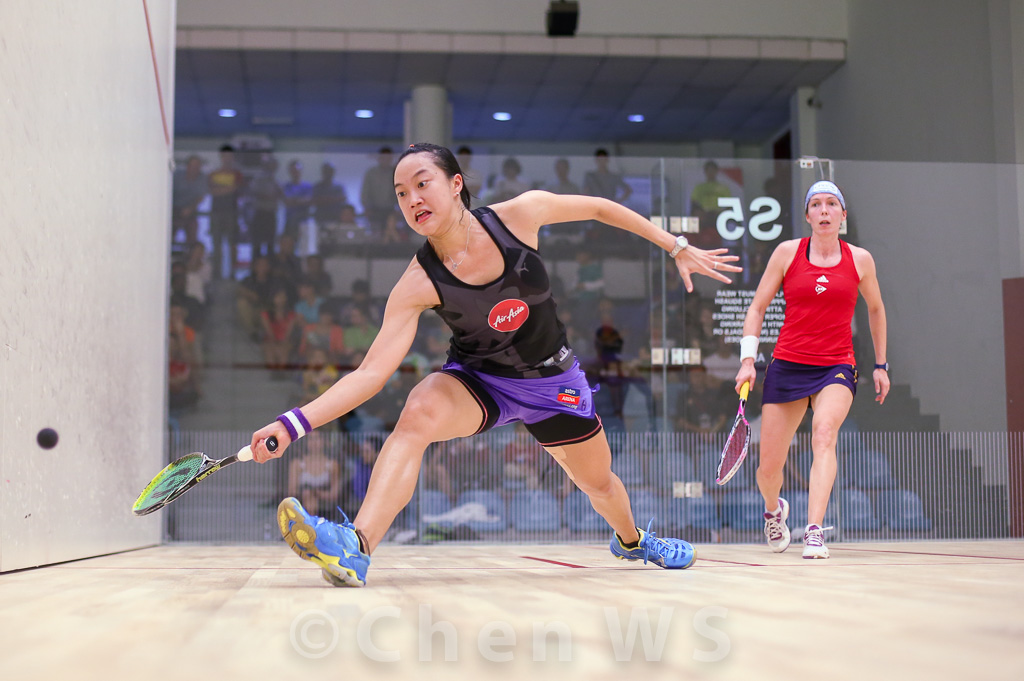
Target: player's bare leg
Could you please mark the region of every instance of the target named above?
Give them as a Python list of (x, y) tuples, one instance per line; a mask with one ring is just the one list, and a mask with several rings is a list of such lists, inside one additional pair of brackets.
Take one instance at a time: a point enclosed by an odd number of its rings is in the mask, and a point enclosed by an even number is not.
[(483, 416), (476, 400), (458, 380), (442, 373), (435, 373), (428, 376), (411, 391), (394, 430), (384, 443), (373, 469), (365, 498), (354, 523), (363, 534), (368, 544), (367, 549), (371, 553), (383, 538), (396, 516), (410, 501), (415, 490), (424, 452), (430, 444), (474, 434), (480, 427)]
[(595, 510), (611, 525), (615, 534), (610, 545), (611, 551), (616, 557), (632, 561), (639, 560), (650, 561), (664, 568), (680, 569), (690, 567), (696, 559), (696, 552), (689, 543), (681, 540), (657, 538), (651, 530), (652, 518), (643, 531), (636, 526), (628, 495), (622, 482), (611, 469), (611, 453), (603, 429), (597, 436), (580, 443), (556, 447), (545, 448), (553, 457), (582, 491), (587, 494)]

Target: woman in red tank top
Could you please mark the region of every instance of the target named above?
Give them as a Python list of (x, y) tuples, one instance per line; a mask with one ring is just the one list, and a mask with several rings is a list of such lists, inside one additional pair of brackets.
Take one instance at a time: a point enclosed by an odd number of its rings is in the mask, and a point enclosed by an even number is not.
[(770, 258), (745, 319), (741, 349), (741, 367), (736, 377), (737, 392), (746, 381), (753, 387), (757, 376), (754, 364), (765, 311), (781, 286), (786, 300), (786, 313), (773, 356), (765, 375), (759, 462), (756, 479), (765, 503), (765, 534), (769, 547), (776, 552), (784, 551), (791, 541), (787, 523), (789, 503), (779, 496), (789, 447), (809, 405), (813, 411), (812, 430), (813, 463), (810, 471), (807, 525), (804, 537), (804, 558), (829, 558), (823, 539), (823, 521), (837, 470), (836, 447), (838, 432), (851, 407), (856, 390), (857, 375), (852, 342), (851, 324), (858, 293), (866, 300), (876, 360), (873, 377), (877, 403), (883, 403), (890, 387), (886, 359), (886, 317), (871, 253), (839, 239), (839, 229), (847, 214), (843, 194), (833, 182), (821, 181), (811, 186), (805, 198), (805, 216), (813, 236), (780, 243)]

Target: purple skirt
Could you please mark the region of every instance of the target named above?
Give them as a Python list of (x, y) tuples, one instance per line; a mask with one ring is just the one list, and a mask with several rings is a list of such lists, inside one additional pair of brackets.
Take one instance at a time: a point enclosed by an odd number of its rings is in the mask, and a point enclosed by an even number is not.
[(455, 362), (447, 362), (441, 370), (457, 377), (459, 372), (467, 374), (484, 385), (488, 394), (496, 404), (499, 414), (486, 414), (486, 405), (480, 405), (485, 411), (485, 423), (490, 422), (486, 427), (497, 427), (518, 421), (528, 424), (534, 424), (561, 413), (589, 419), (594, 417), (594, 404), (592, 390), (577, 360), (569, 370), (556, 376), (535, 378), (507, 378), (475, 371)]
[(788, 403), (812, 396), (830, 384), (842, 384), (856, 396), (857, 372), (856, 367), (848, 364), (841, 364), (826, 366), (814, 366), (773, 358), (766, 370), (763, 387), (762, 403)]

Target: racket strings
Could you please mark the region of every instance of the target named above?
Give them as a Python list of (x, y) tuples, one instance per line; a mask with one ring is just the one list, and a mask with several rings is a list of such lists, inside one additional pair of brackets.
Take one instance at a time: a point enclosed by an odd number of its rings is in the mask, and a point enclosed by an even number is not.
[(198, 474), (202, 466), (203, 459), (201, 455), (188, 455), (171, 463), (153, 479), (149, 485), (143, 490), (135, 504), (135, 510), (144, 508), (151, 504), (158, 503)]

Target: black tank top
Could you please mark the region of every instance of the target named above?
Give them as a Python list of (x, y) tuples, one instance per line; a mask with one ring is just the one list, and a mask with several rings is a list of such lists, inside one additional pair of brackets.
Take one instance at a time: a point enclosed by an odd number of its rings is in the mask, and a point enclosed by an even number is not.
[(476, 371), (505, 377), (526, 378), (553, 376), (570, 369), (575, 359), (567, 344), (565, 328), (556, 315), (556, 305), (551, 296), (549, 277), (538, 252), (517, 239), (490, 208), (483, 207), (471, 211), (498, 247), (504, 259), (504, 273), (495, 281), (482, 285), (470, 285), (459, 280), (445, 267), (428, 241), (417, 252), (417, 259), (433, 283), (442, 304), (435, 309), (453, 333), (448, 353), (450, 359)]

